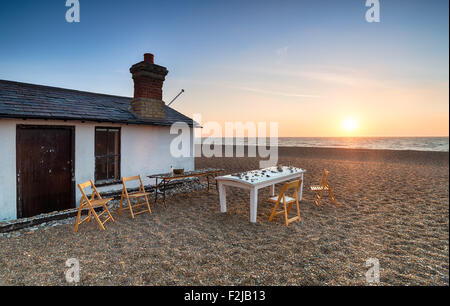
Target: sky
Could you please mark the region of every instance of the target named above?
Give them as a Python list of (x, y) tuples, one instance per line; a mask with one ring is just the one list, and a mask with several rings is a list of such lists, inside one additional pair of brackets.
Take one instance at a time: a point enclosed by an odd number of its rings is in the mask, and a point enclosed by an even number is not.
[(171, 106), (189, 116), (201, 114), (203, 122), (278, 122), (279, 137), (386, 136), (449, 136), (449, 0), (380, 0), (380, 22), (367, 22), (365, 0), (330, 0), (280, 1), (246, 0), (132, 1), (80, 0), (80, 23), (66, 22), (66, 0), (14, 1), (0, 0), (0, 79), (133, 97), (133, 82), (128, 68), (143, 59), (143, 53), (155, 54), (155, 63), (167, 67), (169, 72), (164, 85), (164, 101), (169, 102), (183, 88), (186, 92)]

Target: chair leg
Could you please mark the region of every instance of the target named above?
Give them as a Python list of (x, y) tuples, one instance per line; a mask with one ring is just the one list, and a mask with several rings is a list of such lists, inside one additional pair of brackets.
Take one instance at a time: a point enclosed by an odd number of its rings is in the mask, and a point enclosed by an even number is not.
[(102, 223), (100, 219), (92, 207), (90, 207), (90, 210), (92, 210), (92, 212), (94, 216), (94, 217), (98, 223), (101, 229), (104, 230), (105, 230), (105, 228)]
[(137, 199), (136, 197), (137, 204), (136, 205), (136, 209), (139, 209), (140, 207), (140, 197), (138, 197)]
[(324, 193), (324, 189), (321, 190), (321, 191), (316, 194), (316, 196), (317, 198), (315, 202), (317, 206), (320, 206), (320, 203)]
[(81, 202), (80, 204), (76, 220), (76, 224), (74, 230), (74, 232), (77, 232), (79, 227), (81, 214), (82, 208)]
[(127, 196), (127, 200), (131, 216), (131, 217), (133, 220), (135, 216), (134, 215), (131, 203), (129, 198)]
[(119, 216), (121, 213), (123, 200), (124, 196), (124, 192), (122, 191), (121, 197), (120, 204), (118, 211)]
[(331, 187), (329, 187), (328, 190), (330, 196), (332, 200), (336, 206), (337, 207), (339, 206), (338, 202), (337, 202), (333, 193)]
[(283, 201), (284, 212), (285, 218), (285, 223), (287, 227), (289, 224), (288, 217), (288, 213), (285, 201)]
[(144, 197), (148, 210), (149, 213), (151, 213), (151, 211), (149, 203), (147, 196), (148, 195), (144, 195)]
[(297, 214), (300, 221), (301, 219), (300, 210), (298, 198), (296, 201)]
[(90, 222), (91, 220), (91, 210), (89, 210), (88, 214), (88, 218), (87, 222)]
[(276, 214), (278, 207), (280, 203), (278, 200), (275, 205), (269, 218), (269, 222), (271, 222)]
[(290, 202), (287, 208), (287, 213), (289, 214), (291, 209), (293, 205), (293, 202)]
[(115, 222), (115, 221), (110, 212), (109, 209), (108, 209), (106, 204), (103, 205), (103, 206), (106, 211), (106, 212), (111, 220), (113, 221), (111, 222)]

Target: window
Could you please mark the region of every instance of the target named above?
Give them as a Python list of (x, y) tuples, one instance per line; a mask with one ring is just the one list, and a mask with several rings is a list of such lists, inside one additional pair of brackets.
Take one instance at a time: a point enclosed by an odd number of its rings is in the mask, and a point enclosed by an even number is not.
[(120, 128), (112, 128), (98, 127), (95, 131), (95, 178), (96, 182), (119, 180), (120, 178)]

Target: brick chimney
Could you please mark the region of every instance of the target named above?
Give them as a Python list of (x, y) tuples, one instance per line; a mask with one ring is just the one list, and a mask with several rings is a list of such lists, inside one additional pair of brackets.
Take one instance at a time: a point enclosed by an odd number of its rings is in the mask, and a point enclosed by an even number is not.
[(168, 72), (169, 71), (165, 67), (154, 64), (154, 58), (153, 54), (147, 53), (144, 56), (144, 60), (134, 65), (130, 68), (134, 82), (134, 97), (131, 103), (131, 110), (138, 118), (145, 119), (163, 119), (166, 117), (165, 112), (165, 104), (162, 100), (162, 91), (163, 83)]

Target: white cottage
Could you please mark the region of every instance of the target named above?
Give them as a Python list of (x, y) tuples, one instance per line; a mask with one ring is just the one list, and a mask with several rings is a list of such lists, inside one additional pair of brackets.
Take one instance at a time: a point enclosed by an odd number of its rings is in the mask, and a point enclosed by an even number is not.
[(165, 105), (162, 99), (162, 91), (163, 83), (168, 72), (167, 68), (154, 64), (153, 54), (144, 54), (144, 61), (130, 67), (134, 82), (134, 98), (129, 98), (0, 80), (0, 221), (32, 216), (43, 213), (77, 207), (81, 196), (76, 184), (93, 179), (103, 189), (114, 189), (120, 187), (119, 183), (122, 176), (131, 176), (139, 174), (144, 178), (150, 174), (169, 172), (171, 166), (181, 167), (188, 171), (194, 169), (194, 151), (189, 157), (175, 158), (170, 154), (170, 144), (176, 135), (170, 133), (170, 127), (177, 122), (187, 123), (192, 132), (193, 120)]

